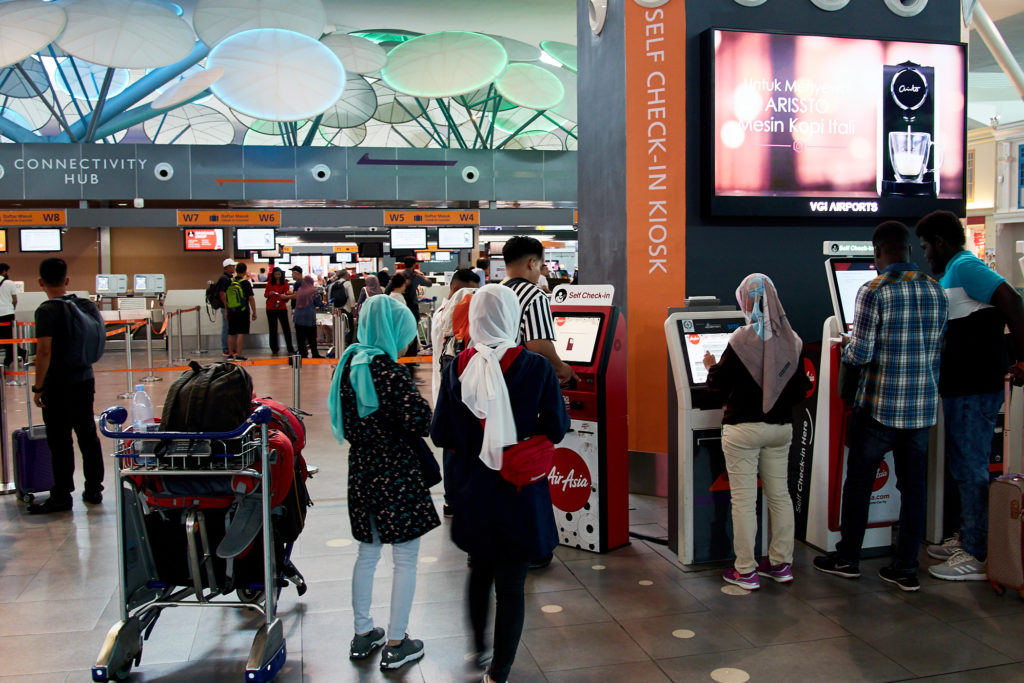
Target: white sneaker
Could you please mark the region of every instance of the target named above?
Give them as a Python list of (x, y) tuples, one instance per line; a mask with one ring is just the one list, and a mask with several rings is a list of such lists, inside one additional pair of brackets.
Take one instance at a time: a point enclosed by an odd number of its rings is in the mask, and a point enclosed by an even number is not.
[(953, 536), (947, 538), (940, 544), (931, 545), (927, 546), (926, 552), (931, 558), (944, 561), (948, 559), (954, 555), (956, 551), (962, 549), (962, 545), (960, 532), (956, 532)]
[(986, 581), (986, 565), (964, 550), (959, 549), (947, 560), (940, 564), (934, 565), (929, 568), (929, 574), (937, 579), (955, 581)]

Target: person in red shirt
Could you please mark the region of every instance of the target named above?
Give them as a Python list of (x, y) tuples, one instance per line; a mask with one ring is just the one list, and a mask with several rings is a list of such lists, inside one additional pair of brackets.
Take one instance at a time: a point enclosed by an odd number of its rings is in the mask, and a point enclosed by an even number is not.
[(281, 297), (281, 295), (290, 293), (290, 286), (286, 280), (283, 272), (279, 267), (275, 267), (271, 273), (265, 289), (266, 309), (269, 331), (269, 341), (272, 354), (275, 355), (279, 353), (278, 325), (280, 325), (286, 343), (288, 356), (295, 354), (288, 317), (287, 300)]

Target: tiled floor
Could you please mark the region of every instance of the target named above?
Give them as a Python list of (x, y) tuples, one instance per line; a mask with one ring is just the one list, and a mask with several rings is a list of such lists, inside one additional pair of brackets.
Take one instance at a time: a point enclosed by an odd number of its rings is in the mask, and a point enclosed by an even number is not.
[[(855, 583), (817, 574), (810, 567), (813, 550), (798, 546), (795, 583), (787, 586), (767, 584), (756, 594), (726, 595), (716, 570), (683, 573), (664, 547), (637, 542), (606, 557), (560, 547), (553, 565), (528, 577), (526, 628), (511, 679), (516, 683), (535, 681), (741, 681), (745, 671), (753, 681), (870, 681), (920, 679), (993, 683), (1024, 680), (1024, 602), (1014, 595), (996, 596), (986, 583), (946, 584), (924, 577), (920, 594), (904, 594), (884, 586), (874, 574), (882, 560), (861, 563), (865, 576)], [(424, 660), (397, 673), (381, 674), (374, 660), (350, 664), (345, 650), (352, 631), (350, 588), (355, 553), (346, 512), (346, 453), (332, 440), (325, 416), (329, 368), (309, 366), (302, 371), (302, 407), (315, 415), (306, 421), (312, 438), (305, 455), (321, 472), (309, 485), (315, 502), (293, 558), (311, 586), (304, 598), (286, 588), (280, 606), (290, 653), (281, 681), (472, 681), (480, 677), (465, 661), (470, 646), (462, 599), (466, 576), (465, 557), (450, 543), (445, 526), (423, 538), (419, 581), (409, 632), (427, 643)], [(78, 501), (72, 514), (30, 518), (13, 496), (0, 497), (0, 679), (40, 683), (89, 680), (89, 671), (109, 627), (117, 621), (114, 516), (110, 502), (88, 509)], [(165, 611), (146, 646), (133, 681), (240, 681), (256, 621), (242, 612), (181, 609)], [(666, 514), (664, 500), (632, 497), (631, 523), (646, 534), (664, 533)], [(257, 391), (291, 402), (292, 372), (285, 367), (252, 368)], [(386, 551), (373, 594), (376, 616), (386, 622), (391, 565)], [(127, 379), (121, 374), (100, 374), (97, 407), (114, 404)], [(9, 427), (24, 425), (23, 389), (7, 388)], [(167, 388), (167, 380), (150, 386), (158, 407)], [(108, 370), (122, 359), (116, 354), (103, 361)]]

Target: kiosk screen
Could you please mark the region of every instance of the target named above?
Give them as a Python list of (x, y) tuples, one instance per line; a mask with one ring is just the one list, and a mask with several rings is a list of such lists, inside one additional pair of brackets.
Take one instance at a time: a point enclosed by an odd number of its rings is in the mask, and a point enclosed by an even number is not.
[(555, 329), (555, 345), (559, 358), (566, 363), (587, 365), (593, 363), (602, 324), (603, 316), (598, 314), (556, 314), (554, 315)]
[(842, 331), (849, 333), (853, 328), (857, 292), (863, 284), (872, 280), (878, 275), (872, 258), (834, 258), (828, 260), (833, 303), (836, 315), (839, 319)]
[(720, 359), (727, 345), (732, 332), (742, 326), (745, 322), (741, 317), (736, 318), (684, 319), (679, 322), (680, 345), (683, 349), (690, 386), (702, 386), (706, 384), (708, 372), (703, 363), (705, 353), (710, 352), (715, 358), (716, 362)]

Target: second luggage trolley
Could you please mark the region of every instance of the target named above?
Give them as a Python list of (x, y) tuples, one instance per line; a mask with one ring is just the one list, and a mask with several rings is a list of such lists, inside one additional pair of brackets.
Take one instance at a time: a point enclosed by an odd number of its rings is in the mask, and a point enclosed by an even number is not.
[[(289, 562), (290, 545), (282, 558), (282, 568), (275, 567), (275, 546), (271, 512), (271, 456), (267, 431), (273, 411), (262, 405), (236, 430), (218, 433), (148, 432), (119, 431), (129, 415), (124, 407), (109, 408), (100, 416), (101, 433), (115, 440), (115, 455), (119, 461), (116, 492), (120, 619), (109, 631), (91, 674), (94, 681), (122, 681), (141, 660), (143, 641), (149, 637), (162, 610), (171, 607), (250, 608), (266, 617), (255, 636), (246, 665), (244, 681), (271, 681), (286, 662), (286, 647), (282, 624), (275, 611), (279, 589), (291, 579), (303, 594), (306, 585)], [(262, 557), (249, 560), (262, 559), (261, 581), (235, 586), (221, 568), (217, 570), (204, 511), (196, 502), (211, 493), (179, 495), (187, 550), (187, 571), (168, 577), (155, 558), (153, 533), (146, 520), (147, 501), (140, 485), (153, 476), (171, 488), (188, 476), (201, 490), (203, 483), (245, 478), (259, 485), (262, 523)], [(237, 588), (238, 600), (217, 599)]]

